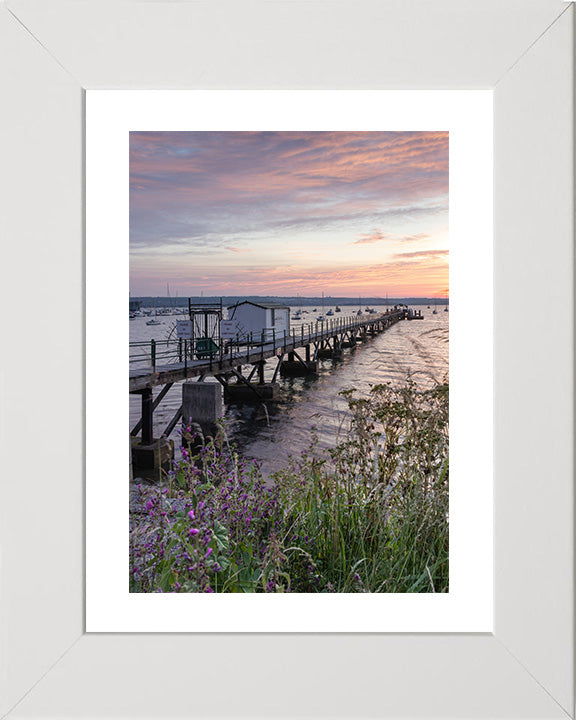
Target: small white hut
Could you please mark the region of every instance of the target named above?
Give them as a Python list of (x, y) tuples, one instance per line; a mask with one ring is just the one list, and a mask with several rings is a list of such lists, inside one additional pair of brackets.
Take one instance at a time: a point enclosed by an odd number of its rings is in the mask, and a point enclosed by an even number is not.
[(283, 336), (284, 332), (288, 335), (290, 331), (290, 306), (272, 302), (264, 302), (244, 301), (228, 307), (228, 318), (233, 325), (233, 336), (245, 337), (251, 333), (255, 340), (262, 337), (268, 341), (274, 337), (279, 338)]

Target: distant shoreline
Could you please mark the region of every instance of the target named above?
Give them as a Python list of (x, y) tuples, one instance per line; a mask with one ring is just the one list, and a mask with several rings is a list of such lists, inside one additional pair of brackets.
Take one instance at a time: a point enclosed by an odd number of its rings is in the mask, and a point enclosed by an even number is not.
[(145, 307), (186, 307), (189, 299), (194, 303), (220, 303), (221, 299), (224, 308), (243, 300), (250, 300), (256, 302), (277, 302), (293, 306), (326, 305), (359, 306), (382, 305), (387, 304), (391, 306), (400, 303), (411, 305), (439, 305), (443, 306), (449, 304), (449, 298), (421, 298), (411, 297), (405, 298), (359, 297), (338, 297), (334, 296), (316, 297), (281, 296), (203, 296), (175, 297), (131, 296), (129, 300), (139, 302)]

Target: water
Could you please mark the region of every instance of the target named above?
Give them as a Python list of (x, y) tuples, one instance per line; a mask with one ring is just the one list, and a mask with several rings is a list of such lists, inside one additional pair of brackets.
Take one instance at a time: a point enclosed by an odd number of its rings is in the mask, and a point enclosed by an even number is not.
[[(356, 348), (344, 349), (341, 359), (318, 360), (318, 374), (302, 378), (280, 378), (281, 396), (277, 403), (264, 405), (233, 404), (227, 405), (225, 418), (230, 435), (244, 456), (257, 459), (266, 475), (282, 467), (290, 455), (297, 455), (314, 441), (321, 448), (333, 447), (346, 426), (348, 418), (347, 402), (339, 393), (346, 389), (355, 388), (358, 395), (367, 394), (372, 385), (382, 383), (401, 384), (409, 375), (420, 385), (425, 387), (448, 377), (448, 337), (449, 313), (438, 307), (436, 315), (424, 306), (416, 306), (424, 315), (424, 320), (402, 321)], [(138, 317), (130, 321), (130, 341), (165, 340), (180, 316), (165, 316), (159, 318), (164, 324), (156, 326), (146, 325), (147, 317)], [(154, 412), (155, 437), (161, 434), (181, 404), (181, 383), (176, 383)], [(313, 307), (303, 307), (302, 320), (291, 320), (291, 326), (299, 328), (302, 323), (312, 322), (323, 310), (317, 305), (317, 313), (312, 313)], [(130, 396), (130, 428), (140, 419), (140, 396)], [(334, 318), (352, 315), (358, 308), (342, 305), (342, 313), (335, 313)], [(267, 362), (265, 380), (270, 381), (276, 362), (272, 359)], [(386, 311), (386, 306), (374, 306), (377, 311)], [(177, 441), (177, 428), (171, 436)], [(161, 390), (158, 386), (154, 391), (155, 396)], [(324, 314), (331, 308), (326, 305)]]

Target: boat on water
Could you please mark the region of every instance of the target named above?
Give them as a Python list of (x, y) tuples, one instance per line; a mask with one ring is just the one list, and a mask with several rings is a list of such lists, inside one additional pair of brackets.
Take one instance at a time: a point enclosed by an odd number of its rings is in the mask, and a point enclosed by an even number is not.
[(325, 318), (324, 317), (323, 315), (319, 315), (317, 318), (317, 321), (323, 322)]
[(341, 312), (341, 308), (338, 306), (336, 306), (335, 311), (336, 312)]
[(327, 311), (326, 315), (329, 316), (333, 316), (334, 314), (333, 310), (331, 309)]
[(162, 322), (157, 319), (157, 312), (155, 309), (154, 313), (154, 317), (146, 321), (146, 325), (159, 325), (163, 324)]

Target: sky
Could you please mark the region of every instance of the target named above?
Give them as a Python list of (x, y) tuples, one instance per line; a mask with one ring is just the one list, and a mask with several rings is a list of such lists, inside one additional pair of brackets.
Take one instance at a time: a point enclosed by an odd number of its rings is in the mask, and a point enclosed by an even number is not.
[(387, 297), (448, 297), (448, 132), (130, 132), (130, 290), (132, 296), (206, 296), (239, 295)]

